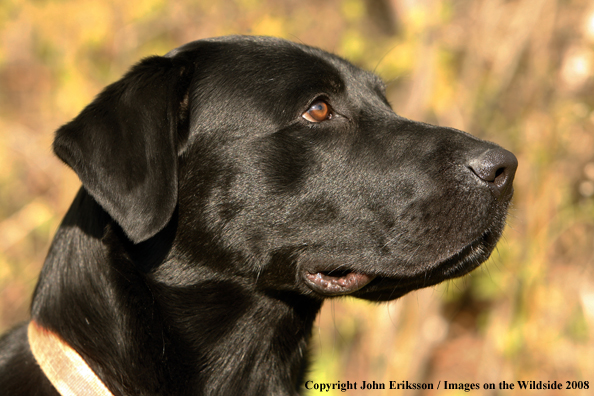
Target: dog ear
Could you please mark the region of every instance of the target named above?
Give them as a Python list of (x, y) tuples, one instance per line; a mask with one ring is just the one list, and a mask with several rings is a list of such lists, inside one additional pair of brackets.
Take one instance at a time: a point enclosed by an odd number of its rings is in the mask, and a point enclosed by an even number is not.
[(57, 130), (53, 146), (55, 154), (76, 172), (85, 188), (122, 228), (128, 237), (135, 243), (143, 241), (154, 235), (168, 223), (177, 204), (177, 185), (178, 155), (183, 149), (189, 133), (188, 120), (189, 88), (193, 73), (193, 63), (181, 56), (171, 57), (150, 57), (135, 66), (120, 80), (110, 85), (72, 121)]

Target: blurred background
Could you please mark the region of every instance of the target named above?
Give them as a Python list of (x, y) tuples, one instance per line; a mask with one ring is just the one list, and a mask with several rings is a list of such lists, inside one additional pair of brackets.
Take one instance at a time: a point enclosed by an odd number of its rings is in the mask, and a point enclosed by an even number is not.
[[(308, 379), (316, 381), (418, 382), (493, 383), (527, 380), (590, 381), (590, 390), (536, 391), (529, 394), (550, 395), (585, 395), (594, 393), (594, 83), (594, 2), (574, 0), (237, 0), (222, 1), (192, 0), (169, 2), (162, 0), (0, 0), (0, 332), (27, 318), (31, 294), (52, 237), (79, 186), (77, 176), (53, 156), (50, 149), (54, 130), (75, 116), (105, 85), (116, 80), (133, 64), (145, 56), (164, 53), (190, 40), (229, 34), (250, 34), (278, 36), (330, 50), (381, 76), (388, 83), (388, 95), (396, 112), (406, 117), (458, 128), (506, 147), (517, 155), (520, 165), (515, 184), (516, 191), (506, 232), (492, 258), (469, 276), (411, 294), (395, 302), (378, 305), (346, 298), (327, 302), (316, 324), (312, 345), (316, 360)], [(464, 391), (374, 391), (349, 391), (360, 395), (463, 395)], [(470, 392), (475, 395), (523, 394), (519, 391), (480, 390)]]

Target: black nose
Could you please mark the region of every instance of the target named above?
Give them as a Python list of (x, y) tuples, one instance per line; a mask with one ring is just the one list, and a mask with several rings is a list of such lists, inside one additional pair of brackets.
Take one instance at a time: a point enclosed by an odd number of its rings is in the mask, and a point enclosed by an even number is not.
[(517, 159), (514, 154), (502, 148), (492, 148), (482, 153), (468, 162), (468, 166), (479, 178), (487, 183), (493, 194), (497, 198), (502, 197), (506, 198), (512, 195), (512, 185), (518, 163)]

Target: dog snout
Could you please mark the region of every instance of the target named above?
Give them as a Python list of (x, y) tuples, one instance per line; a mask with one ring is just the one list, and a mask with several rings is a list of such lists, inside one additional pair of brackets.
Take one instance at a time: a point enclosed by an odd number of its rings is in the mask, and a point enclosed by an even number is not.
[(505, 198), (511, 195), (513, 181), (518, 164), (516, 156), (509, 151), (502, 148), (492, 148), (471, 159), (468, 163), (468, 168), (477, 176), (488, 185), (493, 195), (497, 198), (503, 197)]

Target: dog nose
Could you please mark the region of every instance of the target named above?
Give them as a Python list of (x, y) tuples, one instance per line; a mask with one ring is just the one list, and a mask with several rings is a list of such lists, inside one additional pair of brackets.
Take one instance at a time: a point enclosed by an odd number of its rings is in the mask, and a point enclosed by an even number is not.
[(470, 160), (468, 166), (479, 178), (487, 183), (493, 194), (496, 198), (510, 196), (512, 192), (512, 184), (518, 164), (517, 159), (514, 154), (502, 148), (493, 148), (484, 152), (477, 157)]

